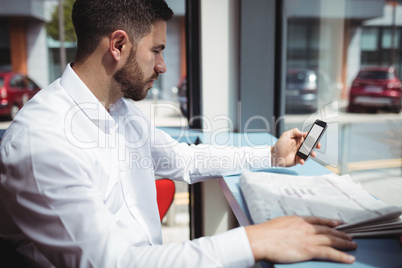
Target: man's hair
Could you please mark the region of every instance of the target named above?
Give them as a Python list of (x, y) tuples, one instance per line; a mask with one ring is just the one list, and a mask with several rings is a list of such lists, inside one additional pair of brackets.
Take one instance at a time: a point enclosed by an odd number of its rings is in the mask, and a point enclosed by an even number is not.
[(151, 31), (152, 23), (158, 20), (168, 20), (172, 18), (173, 13), (164, 0), (76, 0), (73, 7), (72, 14), (72, 19), (77, 37), (77, 51), (76, 60), (82, 60), (93, 53), (102, 38), (117, 30), (122, 30), (128, 33), (131, 42), (137, 44), (139, 40)]

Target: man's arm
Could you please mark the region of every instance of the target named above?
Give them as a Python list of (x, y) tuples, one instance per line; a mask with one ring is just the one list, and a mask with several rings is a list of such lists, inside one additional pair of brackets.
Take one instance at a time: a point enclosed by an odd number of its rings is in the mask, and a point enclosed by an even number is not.
[(161, 130), (155, 129), (151, 139), (151, 151), (155, 166), (155, 174), (177, 180), (182, 180), (188, 183), (194, 183), (212, 178), (216, 178), (224, 175), (239, 174), (245, 171), (250, 170), (262, 169), (271, 167), (271, 155), (270, 146), (249, 147), (217, 146), (212, 144), (188, 145), (185, 143), (179, 143)]
[[(177, 180), (183, 180), (189, 183), (193, 183), (211, 178), (224, 175), (237, 174), (252, 169), (264, 169), (272, 166), (283, 167), (287, 167), (299, 164), (303, 164), (306, 162), (296, 155), (297, 151), (307, 134), (302, 132), (296, 128), (285, 132), (281, 136), (274, 146), (244, 147), (236, 147), (230, 146), (220, 147), (207, 144), (203, 144), (196, 146), (190, 146), (184, 143), (179, 143), (161, 130), (155, 128), (151, 138), (152, 156), (154, 159), (156, 174), (162, 176)], [(313, 151), (310, 156), (315, 157), (316, 153)], [(317, 150), (322, 146), (318, 143)]]

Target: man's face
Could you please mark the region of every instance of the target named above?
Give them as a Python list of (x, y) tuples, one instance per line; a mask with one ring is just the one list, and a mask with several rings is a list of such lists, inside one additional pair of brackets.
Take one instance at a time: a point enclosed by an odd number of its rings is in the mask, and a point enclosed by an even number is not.
[(166, 21), (157, 21), (152, 24), (151, 32), (140, 40), (135, 51), (131, 51), (126, 63), (120, 70), (115, 73), (114, 78), (116, 82), (120, 85), (124, 97), (138, 101), (144, 99), (147, 95), (147, 91), (153, 87), (153, 83), (158, 79), (159, 74), (166, 72), (166, 67), (162, 55), (162, 51), (165, 47), (166, 41)]

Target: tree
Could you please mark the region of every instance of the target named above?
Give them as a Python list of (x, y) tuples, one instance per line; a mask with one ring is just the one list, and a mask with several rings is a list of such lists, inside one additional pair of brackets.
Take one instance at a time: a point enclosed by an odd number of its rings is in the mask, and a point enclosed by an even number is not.
[[(75, 1), (76, 0), (65, 0), (63, 1), (64, 11), (64, 21), (65, 37), (65, 41), (68, 42), (76, 42), (76, 36), (71, 17), (71, 13), (73, 5)], [(59, 40), (59, 25), (58, 6), (56, 6), (55, 9), (52, 14), (52, 19), (48, 22), (46, 26), (47, 32), (48, 35), (55, 40)]]

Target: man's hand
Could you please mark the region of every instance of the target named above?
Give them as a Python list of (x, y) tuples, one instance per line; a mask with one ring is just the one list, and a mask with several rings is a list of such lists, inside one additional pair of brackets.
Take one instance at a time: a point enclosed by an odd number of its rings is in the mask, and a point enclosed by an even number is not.
[(290, 263), (304, 261), (312, 259), (323, 259), (346, 263), (354, 263), (355, 257), (335, 249), (351, 250), (357, 247), (350, 236), (338, 231), (332, 228), (340, 224), (340, 222), (332, 220), (310, 217), (305, 218), (296, 216), (289, 217), (280, 217), (258, 225), (253, 225), (245, 227), (254, 257), (256, 262), (261, 261), (267, 261), (275, 263)]
[[(307, 135), (308, 132), (302, 132), (296, 128), (285, 132), (284, 132), (274, 146), (271, 147), (271, 166), (287, 167), (292, 166), (297, 164), (301, 164), (303, 165), (305, 161), (296, 155), (297, 152), (303, 141)], [(315, 157), (316, 153), (314, 151), (311, 153), (311, 157)], [(320, 150), (321, 146), (319, 142), (316, 147), (316, 148)]]

